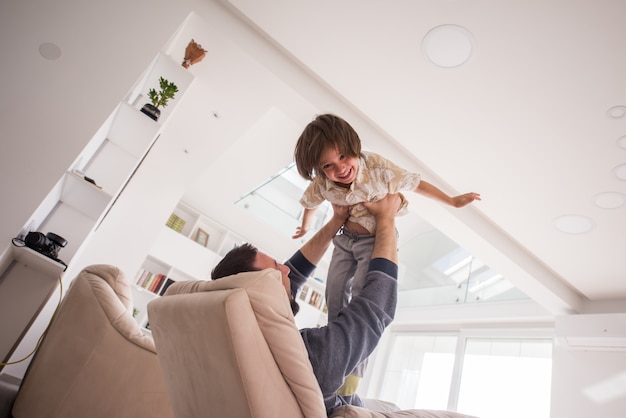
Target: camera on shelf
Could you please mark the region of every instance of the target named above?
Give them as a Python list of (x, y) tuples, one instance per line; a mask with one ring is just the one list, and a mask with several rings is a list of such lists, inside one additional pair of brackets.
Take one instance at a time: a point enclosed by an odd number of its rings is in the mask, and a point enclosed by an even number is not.
[(53, 259), (58, 260), (58, 253), (61, 248), (67, 246), (67, 240), (56, 234), (49, 232), (45, 235), (40, 232), (31, 232), (33, 231), (27, 233), (24, 242), (26, 246), (44, 255)]

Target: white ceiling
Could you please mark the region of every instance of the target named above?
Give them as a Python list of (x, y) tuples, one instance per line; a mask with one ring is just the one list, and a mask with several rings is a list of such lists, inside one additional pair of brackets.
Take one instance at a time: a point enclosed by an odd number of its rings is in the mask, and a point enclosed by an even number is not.
[[(267, 62), (289, 59), (336, 95), (341, 105), (324, 107), (322, 98), (311, 105), (316, 92), (292, 91), (279, 84), (239, 85), (253, 100), (260, 94), (276, 98), (276, 107), (250, 129), (256, 132), (258, 150), (249, 148), (244, 141), (206, 172), (205, 180), (234, 167), (233, 161), (261, 159), (266, 162), (255, 167), (252, 177), (246, 164), (242, 175), (226, 176), (219, 182), (221, 195), (235, 199), (273, 174), (289, 162), (298, 133), (317, 112), (341, 112), (358, 130), (366, 147), (419, 170), (425, 178), (450, 193), (480, 192), (483, 199), (471, 208), (452, 210), (435, 206), (419, 197), (411, 198), (412, 210), (467, 248), (553, 312), (619, 310), (626, 306), (626, 205), (610, 210), (595, 206), (592, 199), (599, 193), (616, 192), (626, 196), (626, 181), (618, 179), (612, 170), (626, 161), (626, 117), (620, 111), (612, 117), (607, 113), (613, 106), (626, 106), (626, 3), (622, 1), (544, 1), (448, 0), (344, 1), (232, 0), (226, 4), (283, 54), (257, 56), (260, 66), (292, 87), (297, 83), (288, 79)], [(428, 61), (421, 48), (423, 38), (431, 29), (446, 24), (460, 25), (472, 34), (473, 54), (466, 63), (456, 68), (441, 69)], [(574, 214), (591, 218), (594, 227), (586, 234), (559, 233), (552, 223), (556, 217)], [(186, 195), (199, 208), (214, 204), (201, 180)], [(282, 119), (281, 143), (272, 143), (272, 130)], [(409, 218), (400, 223), (401, 236), (412, 236)], [(291, 108), (280, 101), (288, 95), (301, 103)]]

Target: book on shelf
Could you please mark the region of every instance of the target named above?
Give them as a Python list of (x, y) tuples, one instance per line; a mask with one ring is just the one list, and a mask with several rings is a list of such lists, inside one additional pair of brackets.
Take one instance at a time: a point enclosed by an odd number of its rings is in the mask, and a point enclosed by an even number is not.
[(185, 225), (186, 221), (184, 219), (173, 213), (172, 213), (169, 218), (166, 224), (168, 227), (180, 233), (183, 229)]
[(151, 288), (153, 285), (157, 277), (157, 274), (156, 274), (149, 272), (148, 277), (144, 282), (142, 286), (144, 288), (147, 290), (151, 290)]
[(164, 281), (165, 275), (161, 274), (157, 274), (149, 290), (153, 292), (153, 293), (157, 293)]
[(138, 271), (138, 272), (135, 279), (135, 283), (139, 286), (142, 286), (143, 288), (143, 283), (144, 283), (149, 274), (150, 273), (146, 270), (142, 269)]
[(312, 291), (312, 293), (308, 303), (317, 309), (321, 309), (321, 304), (323, 300), (322, 294), (316, 291)]
[(304, 285), (301, 290), (300, 295), (301, 296), (299, 296), (301, 300), (306, 301), (307, 299), (309, 288), (307, 285)]
[(162, 294), (163, 290), (161, 289), (166, 285), (168, 286), (172, 283), (168, 283), (168, 281), (173, 281), (163, 274), (157, 273), (153, 273), (147, 270), (143, 269), (138, 272), (135, 283), (139, 286), (156, 294)]
[(170, 285), (176, 282), (175, 281), (175, 280), (166, 277), (165, 283), (164, 283), (159, 292), (159, 295), (162, 296)]

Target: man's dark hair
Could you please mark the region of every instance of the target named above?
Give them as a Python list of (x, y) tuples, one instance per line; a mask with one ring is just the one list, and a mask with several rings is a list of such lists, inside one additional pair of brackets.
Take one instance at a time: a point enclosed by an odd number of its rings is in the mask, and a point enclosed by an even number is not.
[[(224, 257), (213, 269), (211, 273), (212, 280), (217, 280), (229, 276), (244, 272), (259, 271), (254, 265), (258, 251), (256, 247), (249, 243), (245, 243), (229, 251)], [(300, 307), (294, 299), (294, 295), (290, 295), (289, 301), (294, 316), (299, 312)]]
[(259, 249), (249, 243), (245, 243), (229, 251), (224, 257), (213, 269), (211, 273), (212, 280), (216, 280), (225, 277), (243, 272), (258, 271), (259, 269), (253, 266)]

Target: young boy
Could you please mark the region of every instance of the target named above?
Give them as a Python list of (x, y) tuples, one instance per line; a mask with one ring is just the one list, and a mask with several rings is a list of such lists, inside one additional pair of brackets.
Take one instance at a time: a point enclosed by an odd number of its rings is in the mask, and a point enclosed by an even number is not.
[[(294, 154), (298, 172), (305, 179), (311, 181), (299, 202), (305, 207), (301, 226), (297, 228), (294, 239), (304, 236), (310, 228), (316, 208), (325, 200), (338, 205), (350, 206), (349, 216), (340, 233), (333, 239), (334, 249), (329, 267), (325, 293), (329, 320), (334, 319), (352, 298), (360, 294), (374, 243), (375, 220), (361, 203), (376, 201), (388, 194), (404, 191), (412, 191), (454, 207), (462, 207), (480, 198), (479, 194), (471, 193), (450, 197), (431, 184), (421, 180), (419, 174), (409, 172), (377, 154), (362, 151), (360, 138), (354, 129), (343, 118), (330, 114), (322, 114), (307, 125), (297, 142)], [(408, 203), (403, 197), (403, 203), (399, 212), (404, 212)]]

